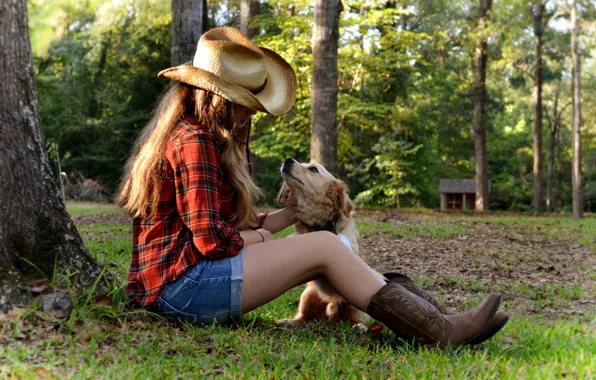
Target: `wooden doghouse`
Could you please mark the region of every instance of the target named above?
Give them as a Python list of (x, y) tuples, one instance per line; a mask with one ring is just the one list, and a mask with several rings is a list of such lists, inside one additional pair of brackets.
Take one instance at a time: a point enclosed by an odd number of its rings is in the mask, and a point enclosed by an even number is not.
[[(441, 210), (475, 210), (476, 190), (475, 179), (440, 179), (439, 187), (441, 204), (440, 202)], [(489, 192), (490, 194), (491, 181), (489, 181)]]

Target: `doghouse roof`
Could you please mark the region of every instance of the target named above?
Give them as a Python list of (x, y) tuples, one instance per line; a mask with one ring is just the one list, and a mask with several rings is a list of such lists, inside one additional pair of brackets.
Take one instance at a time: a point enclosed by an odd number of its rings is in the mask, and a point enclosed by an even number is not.
[[(476, 193), (476, 187), (474, 179), (440, 179), (439, 188), (440, 193)], [(491, 182), (489, 179), (489, 192), (491, 187)]]

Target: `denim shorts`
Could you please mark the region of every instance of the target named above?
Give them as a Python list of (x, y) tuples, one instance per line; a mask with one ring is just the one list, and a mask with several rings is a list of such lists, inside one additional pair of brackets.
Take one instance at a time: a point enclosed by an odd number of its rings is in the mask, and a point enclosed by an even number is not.
[(243, 257), (242, 250), (237, 256), (215, 260), (204, 259), (196, 264), (180, 278), (170, 283), (165, 287), (160, 296), (152, 305), (151, 309), (161, 315), (187, 321), (196, 321), (206, 323), (215, 321), (223, 323), (241, 315), (242, 305)]

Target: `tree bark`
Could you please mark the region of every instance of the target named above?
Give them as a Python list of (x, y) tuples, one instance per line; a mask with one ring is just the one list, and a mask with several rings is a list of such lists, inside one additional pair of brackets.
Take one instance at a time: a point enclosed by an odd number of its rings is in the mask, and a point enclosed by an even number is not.
[[(77, 230), (66, 211), (51, 171), (49, 161), (44, 148), (44, 140), (40, 127), (38, 103), (34, 86), (34, 77), (28, 29), (26, 0), (3, 0), (0, 4), (0, 90), (0, 137), (0, 190), (0, 278), (0, 310), (5, 312), (13, 306), (27, 303), (32, 299), (27, 280), (41, 277), (40, 271), (47, 277), (53, 276), (55, 268), (59, 268), (60, 272), (71, 274), (70, 283), (75, 290), (81, 290), (91, 286), (101, 272), (101, 266), (89, 256)], [(104, 289), (103, 283), (99, 282), (99, 290)]]
[(250, 39), (259, 34), (259, 27), (250, 27), (251, 22), (253, 21), (254, 17), (260, 14), (260, 4), (259, 0), (241, 0), (241, 32)]
[(172, 0), (171, 46), (171, 65), (176, 66), (192, 60), (194, 56), (199, 38), (208, 28), (208, 13), (207, 0)]
[(571, 10), (571, 50), (573, 66), (572, 75), (572, 100), (573, 104), (572, 119), (572, 184), (573, 206), (573, 218), (583, 218), (583, 196), (581, 162), (581, 126), (582, 122), (581, 103), (581, 63), (578, 51), (578, 38), (577, 5), (577, 1), (573, 0)]
[(94, 118), (98, 117), (99, 110), (97, 98), (98, 93), (100, 88), (104, 70), (107, 58), (108, 40), (108, 35), (105, 35), (103, 41), (101, 42), (100, 57), (98, 63), (97, 71), (95, 72), (93, 82), (93, 87), (91, 92), (90, 97), (88, 112), (89, 117)]
[(546, 212), (550, 214), (553, 210), (552, 189), (553, 174), (554, 170), (554, 165), (556, 142), (556, 137), (558, 126), (558, 100), (560, 91), (560, 87), (558, 86), (556, 91), (555, 96), (553, 103), (552, 119), (550, 119), (550, 136), (549, 157), (548, 162), (547, 185), (546, 208)]
[(480, 14), (478, 24), (479, 37), (477, 41), (474, 53), (474, 76), (475, 80), (474, 101), (474, 131), (475, 153), (475, 165), (476, 171), (475, 175), (476, 189), (476, 210), (481, 211), (489, 210), (489, 197), (488, 176), (486, 122), (487, 122), (486, 107), (486, 79), (488, 55), (488, 46), (487, 39), (485, 35), (486, 25), (488, 21), (488, 13), (492, 4), (492, 0), (480, 0)]
[[(259, 0), (241, 0), (241, 32), (250, 39), (259, 34), (259, 27), (249, 27), (254, 18), (255, 17), (260, 14), (260, 4)], [(258, 156), (251, 151), (250, 152), (250, 172), (252, 177), (256, 180), (256, 173)], [(249, 144), (257, 139), (258, 137), (253, 127)]]
[(337, 136), (337, 105), (338, 81), (337, 58), (339, 31), (339, 20), (342, 9), (342, 4), (340, 0), (315, 0), (315, 23), (313, 33), (313, 74), (311, 92), (311, 105), (312, 109), (311, 122), (312, 127), (311, 134), (311, 161), (321, 163), (334, 175), (338, 175)]
[(554, 168), (554, 162), (556, 143), (555, 145), (556, 131), (557, 126), (553, 125), (551, 128), (550, 138), (549, 155), (548, 169), (547, 180), (547, 187), (546, 210), (547, 213), (551, 213), (553, 210), (552, 185)]
[(542, 108), (543, 62), (543, 20), (544, 6), (541, 0), (532, 5), (533, 20), (535, 40), (535, 48), (536, 62), (534, 68), (534, 80), (533, 97), (534, 119), (533, 154), (534, 158), (533, 163), (534, 187), (533, 207), (536, 212), (543, 212), (543, 172), (542, 135), (542, 127), (543, 121)]

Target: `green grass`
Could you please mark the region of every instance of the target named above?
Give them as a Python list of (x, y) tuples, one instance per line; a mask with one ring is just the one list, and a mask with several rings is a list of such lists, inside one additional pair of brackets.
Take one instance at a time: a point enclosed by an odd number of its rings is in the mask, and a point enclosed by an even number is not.
[(103, 263), (111, 263), (113, 268), (125, 273), (128, 269), (132, 246), (132, 226), (129, 224), (113, 224), (99, 224), (91, 226), (85, 225), (80, 225), (77, 227), (83, 238), (85, 245), (88, 249), (92, 257)]
[[(561, 240), (574, 239), (582, 246), (596, 247), (596, 218), (577, 219), (556, 217), (510, 217), (470, 217), (465, 220), (469, 222), (492, 223), (496, 223), (519, 226), (523, 232), (542, 233), (550, 237)], [(461, 221), (461, 219), (454, 219), (454, 221)]]
[(99, 215), (104, 214), (123, 214), (122, 210), (114, 204), (108, 203), (100, 203), (80, 202), (76, 202), (70, 201), (66, 203), (66, 207), (69, 214), (75, 216)]
[[(52, 375), (58, 378), (208, 378), (218, 376), (225, 378), (377, 378), (384, 379), (501, 378), (505, 379), (596, 378), (596, 313), (548, 320), (532, 310), (514, 316), (501, 334), (480, 347), (440, 350), (409, 346), (387, 331), (382, 335), (362, 334), (345, 324), (336, 325), (320, 322), (293, 331), (276, 328), (273, 321), (294, 315), (301, 289), (294, 289), (276, 300), (246, 315), (235, 325), (203, 325), (174, 323), (126, 306), (121, 288), (115, 290), (107, 303), (94, 303), (83, 295), (77, 299), (75, 310), (67, 321), (58, 323), (40, 322), (35, 311), (16, 319), (0, 322), (0, 378), (19, 378), (30, 379)], [(125, 283), (132, 243), (130, 225), (98, 224), (78, 227), (91, 254), (103, 263), (109, 263), (118, 278), (117, 288)], [(581, 287), (555, 285), (528, 285), (513, 282), (494, 286), (490, 290), (502, 291), (555, 307), (564, 307), (569, 302), (584, 297)], [(467, 232), (465, 223), (397, 227), (391, 224), (358, 222), (362, 235), (379, 231), (394, 236), (407, 236), (436, 240)], [(518, 224), (522, 226), (539, 226), (548, 234), (557, 227), (590, 232), (594, 226), (591, 221), (582, 225), (562, 219), (558, 225), (532, 218), (478, 218), (478, 222)], [(465, 281), (457, 277), (442, 278), (418, 277), (416, 282), (431, 287), (438, 282), (477, 293), (465, 302), (470, 305), (477, 303), (486, 289), (480, 281)], [(97, 210), (70, 206), (68, 211), (90, 216)], [(277, 234), (281, 238), (294, 230), (288, 229)]]
[(37, 340), (28, 344), (13, 343), (0, 347), (0, 376), (36, 378), (35, 371), (42, 368), (60, 377), (89, 378), (184, 378), (221, 374), (226, 378), (326, 378), (332, 377), (353, 378), (494, 378), (514, 379), (523, 378), (593, 378), (596, 370), (596, 346), (594, 342), (594, 326), (574, 320), (546, 320), (540, 317), (514, 317), (500, 336), (478, 349), (438, 350), (409, 346), (387, 331), (381, 337), (363, 336), (346, 325), (333, 326), (322, 322), (292, 331), (275, 328), (272, 321), (293, 314), (298, 291), (293, 291), (255, 312), (248, 314), (238, 326), (210, 325), (178, 325), (136, 314), (100, 319), (98, 310), (84, 309), (78, 314), (72, 332), (65, 325), (59, 338)]
[(417, 237), (428, 238), (434, 241), (448, 238), (458, 234), (468, 232), (469, 229), (463, 224), (425, 225), (408, 225), (400, 226), (387, 223), (369, 223), (361, 221), (357, 221), (357, 226), (361, 235), (378, 232), (384, 233), (392, 236), (411, 237)]

